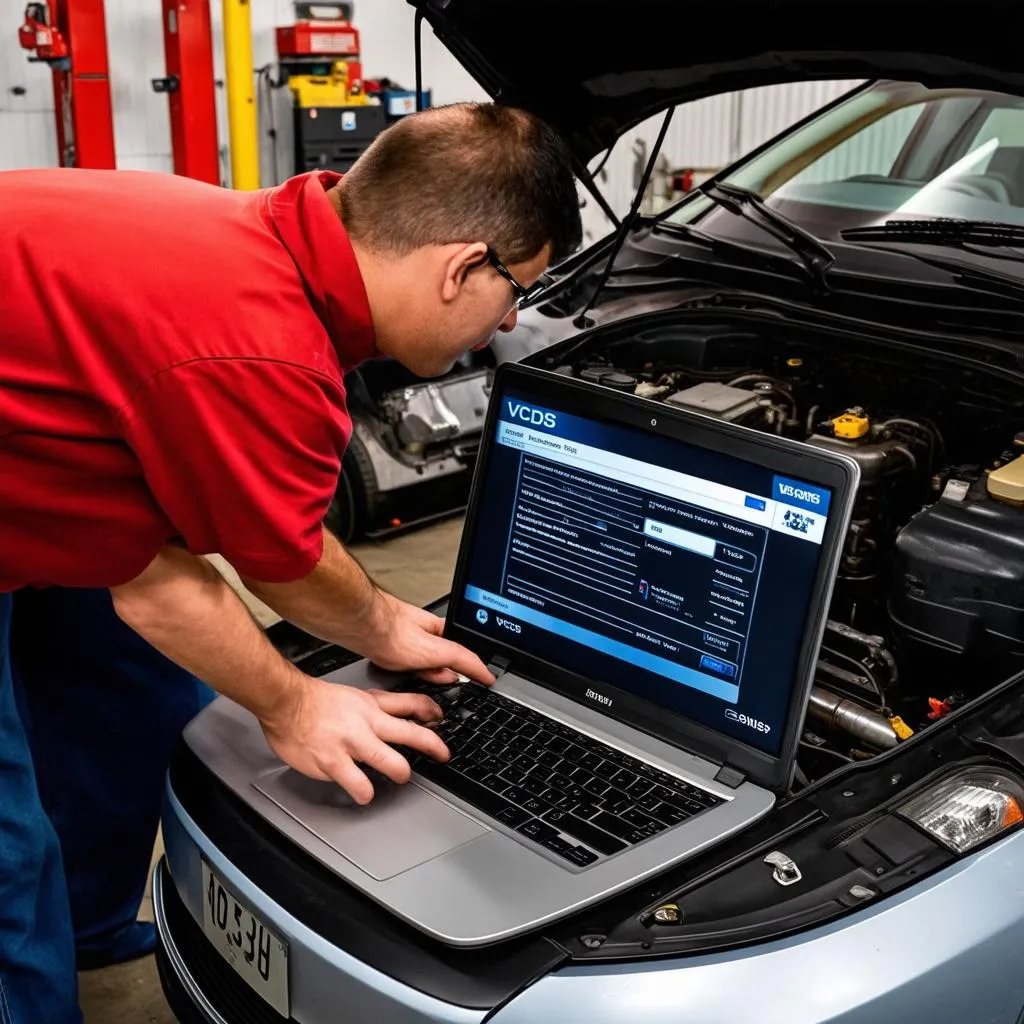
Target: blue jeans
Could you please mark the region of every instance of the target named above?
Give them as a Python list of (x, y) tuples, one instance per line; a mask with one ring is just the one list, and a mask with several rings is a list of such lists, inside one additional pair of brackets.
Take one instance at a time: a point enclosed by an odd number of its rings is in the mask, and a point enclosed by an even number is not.
[(16, 705), (9, 646), (12, 595), (0, 593), (0, 1023), (5, 1024), (76, 1024), (82, 1019), (78, 1010), (73, 935), (58, 838), (40, 802), (29, 747)]
[[(108, 591), (52, 588), (0, 596), (11, 619), (9, 640), (0, 656), (6, 674), (0, 684), (0, 920), (0, 972), (14, 1024), (77, 1022), (74, 970), (115, 963), (150, 952), (154, 943), (152, 928), (135, 922), (146, 888), (168, 760), (183, 727), (214, 695), (198, 680), (162, 656), (117, 617)], [(7, 856), (3, 843), (9, 831), (21, 840), (22, 858)], [(27, 894), (8, 919), (7, 890)]]

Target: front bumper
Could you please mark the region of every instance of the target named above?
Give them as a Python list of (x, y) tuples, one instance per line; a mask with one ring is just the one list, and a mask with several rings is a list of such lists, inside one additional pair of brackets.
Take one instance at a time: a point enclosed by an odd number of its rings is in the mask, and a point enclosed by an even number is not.
[(207, 941), (198, 922), (202, 920), (202, 860), (264, 921), (288, 941), (292, 1020), (308, 1024), (326, 1024), (340, 1020), (413, 1024), (478, 1024), (486, 1014), (486, 1008), (465, 1008), (432, 997), (372, 968), (322, 937), (259, 889), (203, 834), (169, 791), (163, 829), (166, 854), (154, 875), (153, 894), (159, 941), (158, 965), (169, 1003), (183, 1024), (281, 1024), (284, 1019), (248, 989)]
[[(878, 1021), (928, 1020), (936, 1024), (1021, 1024), (1024, 1001), (1024, 977), (1019, 970), (1019, 950), (1024, 947), (1024, 901), (1019, 882), (1024, 863), (1024, 832), (1018, 833), (870, 909), (780, 941), (714, 955), (616, 963), (573, 964), (546, 939), (508, 949), (496, 962), (444, 958), (444, 953), (406, 936), (407, 956), (397, 944), (383, 955), (372, 943), (388, 940), (340, 888), (328, 905), (312, 887), (290, 889), (288, 902), (274, 900), (255, 879), (257, 871), (243, 871), (187, 812), (175, 793), (171, 777), (164, 820), (166, 856), (155, 877), (154, 897), (160, 940), (158, 963), (169, 1002), (183, 1024), (281, 1024), (283, 1019), (251, 993), (207, 942), (196, 921), (201, 919), (201, 863), (204, 858), (249, 907), (289, 941), (293, 1020), (302, 1024), (377, 1024), (563, 1024), (618, 1024), (642, 1020), (646, 1024), (819, 1024), (874, 1024)], [(286, 841), (248, 836), (231, 850), (249, 865), (291, 855)], [(220, 841), (245, 827), (239, 821), (203, 819)], [(333, 922), (329, 935), (302, 922), (316, 908)]]

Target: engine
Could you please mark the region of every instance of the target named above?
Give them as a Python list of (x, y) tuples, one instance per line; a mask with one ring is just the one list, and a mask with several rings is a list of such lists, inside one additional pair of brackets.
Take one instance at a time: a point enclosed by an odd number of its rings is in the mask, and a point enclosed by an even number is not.
[(665, 404), (717, 416), (759, 429), (802, 439), (813, 446), (839, 451), (858, 462), (862, 479), (843, 553), (840, 574), (840, 600), (846, 607), (836, 611), (843, 620), (863, 622), (870, 612), (862, 606), (884, 570), (895, 528), (927, 499), (933, 474), (933, 455), (938, 440), (929, 426), (904, 416), (873, 420), (864, 407), (851, 407), (820, 418), (818, 407), (813, 407), (801, 417), (796, 402), (787, 382), (749, 373), (725, 384), (705, 382), (669, 395)]
[(464, 508), (485, 419), (493, 371), (467, 356), (442, 377), (423, 381), (395, 360), (371, 360), (346, 376), (347, 406), (354, 428), (343, 459), (337, 494), (327, 514), (327, 526), (346, 543), (361, 537), (375, 538), (450, 514)]
[(460, 440), (471, 440), (475, 448), (483, 427), (490, 387), (490, 371), (482, 369), (460, 374), (440, 381), (410, 385), (384, 394), (380, 399), (379, 406), (383, 419), (393, 433), (396, 447), (411, 455), (419, 456), (433, 448), (457, 445)]
[(896, 535), (888, 608), (896, 651), (913, 669), (906, 681), (906, 690), (924, 696), (930, 681), (940, 680), (948, 702), (956, 704), (974, 695), (989, 682), (999, 680), (1024, 667), (1024, 454), (1011, 448), (980, 474), (948, 475), (940, 499), (919, 511)]
[[(882, 374), (868, 359), (856, 364), (802, 347), (770, 346), (742, 332), (719, 329), (699, 336), (683, 333), (674, 344), (665, 334), (606, 347), (602, 356), (560, 366), (556, 370), (654, 401), (841, 452), (857, 461), (862, 475), (821, 650), (799, 763), (810, 778), (844, 761), (869, 757), (894, 745), (1024, 667), (1024, 434), (1015, 438), (1014, 424), (981, 407), (971, 410), (979, 428), (973, 431), (944, 382), (915, 375), (912, 368)], [(949, 435), (955, 442), (957, 462), (946, 452)]]

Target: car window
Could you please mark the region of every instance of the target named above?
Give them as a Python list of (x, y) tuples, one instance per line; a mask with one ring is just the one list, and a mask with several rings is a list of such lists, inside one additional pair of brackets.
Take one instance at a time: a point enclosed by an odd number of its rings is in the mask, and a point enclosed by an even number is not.
[(786, 182), (779, 191), (784, 194), (787, 189), (798, 188), (803, 185), (828, 182), (853, 181), (866, 178), (889, 177), (897, 160), (926, 109), (926, 103), (917, 103), (907, 107), (891, 111), (836, 146), (829, 149)]
[(984, 151), (986, 155), (977, 163), (976, 172), (1003, 181), (1013, 192), (1024, 191), (1024, 106), (1003, 106), (992, 110), (985, 116), (970, 144), (972, 150)]
[(999, 145), (1017, 147), (1024, 146), (1024, 107), (1000, 107), (990, 112), (985, 118), (976, 136), (972, 141), (974, 147), (980, 146), (994, 139), (998, 141)]
[(901, 176), (912, 181), (928, 181), (949, 167), (959, 154), (955, 152), (955, 142), (963, 133), (966, 127), (976, 122), (978, 112), (983, 108), (985, 100), (978, 96), (945, 97), (940, 101), (926, 104), (928, 131), (919, 131), (901, 156), (899, 171)]
[[(1024, 99), (968, 89), (934, 90), (910, 83), (883, 82), (872, 85), (789, 132), (729, 170), (722, 179), (756, 192), (770, 205), (819, 237), (836, 238), (845, 228), (882, 222), (893, 217), (956, 217), (1024, 225)], [(701, 219), (727, 230), (720, 213), (699, 195), (668, 211), (665, 218), (682, 224)]]

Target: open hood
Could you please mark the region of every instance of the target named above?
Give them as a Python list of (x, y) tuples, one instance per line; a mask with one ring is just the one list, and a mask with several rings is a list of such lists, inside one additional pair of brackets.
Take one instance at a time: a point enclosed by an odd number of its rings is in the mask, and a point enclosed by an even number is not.
[(589, 160), (629, 128), (674, 103), (738, 89), (808, 79), (892, 79), (916, 81), (931, 86), (961, 86), (1024, 94), (1024, 65), (1019, 54), (1024, 22), (1024, 0), (977, 0), (936, 4), (913, 0), (746, 0), (716, 4), (691, 4), (681, 0), (639, 0), (612, 4), (602, 0), (410, 0), (457, 59), (494, 99), (533, 111), (560, 130), (581, 162)]

